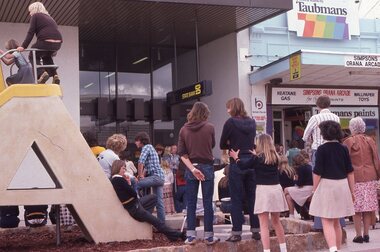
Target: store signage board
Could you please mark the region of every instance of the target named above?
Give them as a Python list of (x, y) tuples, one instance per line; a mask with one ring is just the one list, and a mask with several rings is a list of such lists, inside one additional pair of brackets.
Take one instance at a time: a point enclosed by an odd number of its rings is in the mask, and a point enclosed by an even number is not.
[(380, 56), (374, 55), (349, 55), (345, 56), (345, 67), (351, 67), (370, 68), (380, 68)]
[(290, 76), (290, 80), (296, 80), (301, 78), (301, 55), (299, 54), (295, 54), (297, 55), (292, 55), (289, 60)]
[(167, 93), (167, 101), (169, 105), (171, 105), (186, 102), (192, 100), (197, 99), (204, 96), (208, 96), (212, 94), (212, 82), (208, 80), (204, 80), (194, 84), (174, 91)]
[[(333, 113), (337, 115), (341, 118), (353, 118), (359, 116), (363, 118), (364, 119), (375, 119), (379, 118), (378, 115), (378, 107), (330, 107), (329, 110)], [(318, 111), (316, 107), (313, 107), (312, 110), (313, 115), (318, 114)]]
[(352, 35), (360, 35), (358, 10), (357, 6), (353, 0), (293, 0), (293, 9), (287, 13), (289, 30), (297, 32), (297, 36), (302, 37), (331, 39), (350, 40)]
[(326, 95), (330, 97), (332, 105), (367, 106), (378, 106), (378, 89), (371, 89), (329, 88), (300, 88), (278, 87), (272, 87), (272, 105), (315, 105), (317, 98), (322, 95)]

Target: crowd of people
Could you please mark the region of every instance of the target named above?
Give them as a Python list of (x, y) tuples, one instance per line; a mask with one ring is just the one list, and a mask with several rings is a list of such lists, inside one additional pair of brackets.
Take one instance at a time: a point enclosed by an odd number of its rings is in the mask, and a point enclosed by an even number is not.
[[(311, 143), (311, 153), (300, 148), (299, 142), (293, 140), (287, 149), (279, 145), (275, 145), (271, 136), (266, 134), (256, 135), (256, 123), (247, 114), (241, 99), (234, 98), (226, 102), (227, 113), (231, 116), (224, 124), (219, 147), (224, 153), (222, 159), (226, 165), (224, 169), (225, 176), (218, 184), (220, 211), (231, 214), (232, 228), (228, 242), (237, 242), (241, 240), (244, 215), (248, 214), (253, 239), (262, 241), (264, 252), (270, 251), (269, 234), (270, 222), (274, 229), (282, 252), (287, 251), (284, 232), (279, 216), (294, 218), (296, 209), (304, 219), (314, 218), (314, 230), (323, 230), (330, 251), (338, 251), (341, 246), (343, 225), (346, 217), (353, 216), (356, 234), (352, 241), (359, 243), (370, 242), (369, 230), (374, 212), (378, 210), (377, 193), (380, 175), (378, 149), (375, 141), (365, 134), (366, 128), (365, 121), (361, 117), (352, 118), (349, 123), (350, 135), (344, 136), (340, 124), (340, 119), (329, 110), (330, 100), (328, 96), (320, 96), (316, 103), (319, 113), (311, 117), (305, 130), (303, 138), (305, 143)], [(171, 241), (182, 239), (187, 244), (194, 244), (196, 240), (196, 215), (198, 199), (198, 190), (201, 184), (202, 203), (204, 210), (204, 242), (209, 245), (219, 242), (213, 231), (214, 207), (213, 202), (214, 186), (214, 157), (212, 151), (216, 144), (214, 125), (208, 122), (210, 111), (206, 103), (196, 101), (187, 117), (187, 123), (179, 130), (178, 145), (164, 146), (160, 144), (153, 146), (147, 133), (142, 131), (135, 136), (134, 141), (138, 152), (132, 154), (127, 151), (127, 137), (122, 134), (114, 134), (107, 139), (105, 147), (99, 146), (94, 133), (86, 131), (83, 135), (107, 177), (111, 181), (116, 193), (124, 207), (134, 219), (152, 224), (158, 231), (164, 233)], [(187, 217), (187, 229), (185, 234), (165, 226), (166, 214), (185, 212)], [(1, 208), (0, 225), (18, 215), (18, 209), (8, 208)], [(67, 217), (68, 210), (62, 205), (60, 213)], [(156, 208), (156, 216), (151, 213)]]

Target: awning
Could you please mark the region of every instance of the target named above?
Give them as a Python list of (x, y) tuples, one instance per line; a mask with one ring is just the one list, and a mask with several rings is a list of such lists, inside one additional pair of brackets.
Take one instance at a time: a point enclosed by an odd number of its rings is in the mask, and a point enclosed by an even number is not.
[[(202, 45), (232, 32), (240, 30), (279, 14), (286, 12), (292, 8), (292, 0), (254, 0), (165, 0), (161, 1), (153, 0), (148, 1), (122, 0), (47, 0), (43, 2), (50, 13), (60, 25), (79, 26), (80, 41), (115, 42), (131, 44), (144, 44), (166, 46), (173, 46), (175, 33), (177, 47), (194, 47), (195, 41), (195, 19), (198, 23), (199, 42)], [(0, 0), (0, 22), (29, 23), (28, 6), (32, 1), (18, 0)]]
[[(250, 81), (251, 85), (258, 85), (270, 83), (273, 84), (315, 85), (348, 86), (364, 86), (371, 87), (380, 85), (380, 54), (375, 54), (347, 52), (314, 51), (312, 50), (301, 50), (271, 63), (255, 71), (250, 74)], [(298, 56), (300, 58), (299, 73), (300, 78), (291, 80), (291, 69), (290, 67), (291, 59)]]

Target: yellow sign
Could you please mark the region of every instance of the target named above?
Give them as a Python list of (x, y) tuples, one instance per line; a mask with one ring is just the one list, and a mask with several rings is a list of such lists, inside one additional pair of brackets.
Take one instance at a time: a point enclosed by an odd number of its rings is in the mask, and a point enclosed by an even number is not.
[(182, 94), (182, 99), (187, 99), (194, 96), (199, 95), (200, 95), (202, 90), (201, 89), (201, 84), (199, 83), (194, 86), (194, 90), (187, 92)]
[(290, 68), (290, 80), (296, 80), (301, 78), (301, 56), (300, 54), (296, 54), (296, 55), (291, 56), (289, 60)]

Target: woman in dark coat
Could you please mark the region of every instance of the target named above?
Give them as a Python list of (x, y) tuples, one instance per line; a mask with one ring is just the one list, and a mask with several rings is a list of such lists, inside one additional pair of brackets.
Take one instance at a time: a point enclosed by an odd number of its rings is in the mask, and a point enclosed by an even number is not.
[[(256, 240), (260, 240), (259, 227), (259, 221), (257, 215), (253, 214), (255, 199), (256, 182), (254, 170), (251, 169), (241, 170), (233, 159), (230, 159), (230, 164), (229, 185), (232, 205), (231, 212), (232, 221), (233, 225), (231, 235), (226, 241), (236, 242), (241, 240), (242, 228), (244, 221), (243, 208), (243, 204), (246, 203), (246, 209), (250, 217), (250, 222), (252, 234), (252, 238)], [(220, 148), (223, 150), (240, 150), (239, 158), (242, 160), (247, 158), (249, 159), (252, 155), (250, 151), (254, 149), (254, 142), (256, 134), (256, 124), (254, 120), (247, 116), (247, 112), (245, 110), (243, 101), (238, 98), (233, 98), (226, 102), (227, 111), (231, 117), (226, 121), (224, 125), (220, 142)]]

